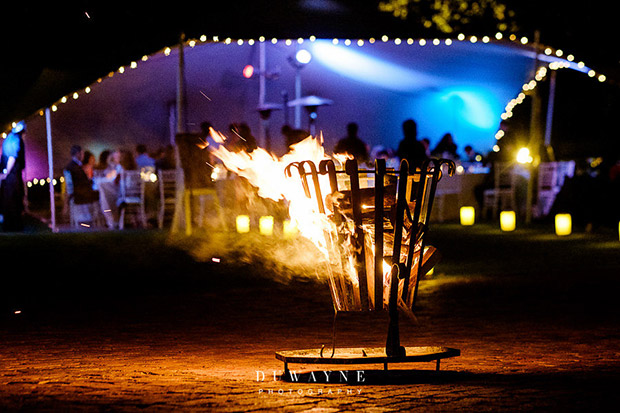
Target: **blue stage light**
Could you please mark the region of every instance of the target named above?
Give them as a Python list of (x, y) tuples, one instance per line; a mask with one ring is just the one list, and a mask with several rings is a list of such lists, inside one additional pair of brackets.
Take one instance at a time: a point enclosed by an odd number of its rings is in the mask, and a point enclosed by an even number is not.
[(433, 76), (374, 57), (346, 46), (336, 45), (331, 42), (323, 40), (318, 40), (312, 44), (313, 55), (325, 66), (338, 73), (349, 78), (398, 92), (412, 92), (440, 84), (438, 80)]

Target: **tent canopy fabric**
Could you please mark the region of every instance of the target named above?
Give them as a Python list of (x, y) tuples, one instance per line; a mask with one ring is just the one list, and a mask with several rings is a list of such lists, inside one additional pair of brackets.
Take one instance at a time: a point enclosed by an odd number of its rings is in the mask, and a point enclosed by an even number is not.
[[(373, 147), (395, 148), (402, 137), (401, 125), (405, 119), (412, 118), (418, 122), (418, 138), (428, 137), (433, 147), (445, 133), (452, 133), (460, 150), (469, 144), (482, 153), (490, 150), (507, 102), (521, 92), (522, 86), (533, 78), (537, 57), (532, 48), (514, 42), (433, 41), (397, 39), (387, 41), (315, 39), (301, 41), (240, 41), (219, 38), (216, 43), (211, 40), (187, 43), (184, 52), (187, 122), (189, 131), (199, 131), (202, 122), (208, 121), (218, 130), (227, 133), (230, 123), (246, 122), (256, 137), (270, 136), (276, 154), (286, 150), (279, 131), (287, 119), (292, 123), (294, 111), (274, 110), (266, 123), (261, 123), (257, 109), (260, 103), (283, 104), (285, 95), (291, 100), (295, 99), (295, 74), (301, 79), (302, 96), (314, 95), (333, 101), (331, 105), (319, 107), (314, 125), (323, 135), (328, 152), (345, 135), (347, 122), (358, 123), (360, 137)], [(177, 89), (178, 49), (172, 46), (141, 60), (129, 63), (87, 87), (66, 96), (52, 107), (51, 122), (53, 131), (55, 174), (68, 162), (70, 145), (79, 144), (97, 155), (103, 150), (121, 148), (133, 150), (139, 142), (154, 150), (169, 143), (174, 132)], [(28, 119), (26, 179), (47, 177), (45, 119), (38, 112)], [(289, 59), (300, 49), (307, 49), (311, 55), (310, 62), (297, 71)], [(260, 46), (264, 46), (265, 86), (262, 98), (259, 78)], [(568, 63), (562, 59), (538, 54), (539, 64), (547, 65), (551, 61)], [(254, 65), (255, 73), (249, 80), (242, 75), (243, 67)], [(301, 127), (308, 130), (310, 118), (303, 108)]]

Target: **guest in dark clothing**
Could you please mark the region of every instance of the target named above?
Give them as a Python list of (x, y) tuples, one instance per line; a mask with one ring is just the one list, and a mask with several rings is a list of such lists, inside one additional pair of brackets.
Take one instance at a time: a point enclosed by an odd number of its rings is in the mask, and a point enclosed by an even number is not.
[(0, 159), (0, 166), (1, 170), (0, 179), (0, 207), (3, 218), (3, 231), (22, 231), (24, 227), (23, 215), (24, 209), (24, 196), (25, 194), (22, 173), (25, 166), (25, 152), (24, 143), (21, 135), (25, 129), (24, 123), (20, 123), (5, 139), (2, 145), (2, 155)]
[(398, 158), (408, 160), (410, 171), (415, 171), (416, 167), (420, 165), (424, 160), (428, 159), (426, 153), (426, 149), (422, 143), (417, 140), (417, 124), (413, 119), (404, 120), (402, 127), (404, 136), (399, 145), (396, 154)]
[(301, 129), (292, 129), (289, 125), (285, 125), (281, 128), (281, 132), (284, 137), (286, 146), (288, 151), (292, 145), (296, 144), (302, 141), (310, 136), (310, 133)]
[(250, 127), (245, 123), (239, 123), (235, 124), (231, 124), (229, 127), (230, 131), (233, 132), (233, 137), (231, 147), (234, 152), (244, 151), (250, 153), (255, 150), (258, 146), (256, 140), (251, 131)]
[(435, 148), (431, 153), (432, 156), (441, 158), (445, 158), (453, 160), (458, 160), (459, 158), (457, 151), (457, 146), (454, 142), (452, 134), (446, 133), (442, 138)]
[(99, 197), (99, 193), (93, 189), (92, 181), (87, 176), (82, 166), (82, 162), (84, 155), (82, 148), (78, 145), (74, 145), (71, 149), (71, 153), (72, 159), (64, 169), (69, 172), (72, 180), (73, 190), (73, 200), (75, 204), (89, 204), (98, 201)]
[(368, 149), (366, 145), (358, 136), (358, 125), (352, 122), (347, 125), (347, 136), (338, 141), (337, 145), (335, 146), (334, 153), (341, 154), (348, 154), (354, 157), (358, 163), (366, 163), (369, 159)]

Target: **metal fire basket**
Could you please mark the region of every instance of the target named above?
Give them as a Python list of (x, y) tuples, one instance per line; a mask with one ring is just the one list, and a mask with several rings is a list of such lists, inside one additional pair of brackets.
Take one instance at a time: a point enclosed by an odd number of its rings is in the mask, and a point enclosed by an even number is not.
[[(284, 370), (287, 375), (289, 363), (320, 364), (383, 364), (386, 370), (389, 363), (435, 361), (438, 371), (441, 359), (461, 355), (458, 349), (442, 347), (404, 347), (400, 345), (399, 326), (399, 309), (414, 318), (413, 311), (416, 301), (419, 281), (439, 260), (440, 254), (434, 247), (424, 245), (436, 187), (443, 174), (443, 168), (451, 177), (455, 170), (454, 162), (444, 159), (428, 159), (411, 173), (407, 160), (401, 161), (399, 170), (387, 169), (384, 159), (376, 159), (374, 170), (359, 169), (356, 160), (347, 160), (342, 170), (337, 169), (333, 160), (322, 160), (318, 166), (312, 161), (295, 162), (286, 167), (285, 172), (289, 178), (297, 171), (306, 196), (316, 201), (319, 213), (327, 215), (334, 229), (325, 233), (330, 260), (327, 270), (329, 287), (335, 311), (334, 318), (332, 350), (314, 349), (276, 352), (276, 358), (284, 362)], [(389, 323), (385, 348), (335, 348), (336, 319), (338, 312), (388, 311)], [(323, 197), (320, 181), (328, 177), (330, 194)]]

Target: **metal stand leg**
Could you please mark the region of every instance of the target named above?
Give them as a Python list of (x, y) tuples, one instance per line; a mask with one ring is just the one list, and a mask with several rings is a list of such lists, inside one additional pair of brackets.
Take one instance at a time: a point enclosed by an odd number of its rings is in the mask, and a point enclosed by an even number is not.
[[(333, 321), (332, 332), (332, 352), (330, 356), (329, 355), (330, 358), (334, 357), (335, 352), (336, 340), (336, 324), (338, 312), (339, 311), (335, 310)], [(320, 357), (322, 358), (323, 357), (323, 353), (325, 346), (323, 345), (320, 352)]]
[(386, 347), (386, 355), (389, 357), (404, 357), (406, 354), (405, 348), (400, 345), (399, 330), (399, 318), (397, 301), (399, 277), (399, 268), (397, 264), (393, 264), (391, 272), (390, 290), (389, 309), (389, 323)]

